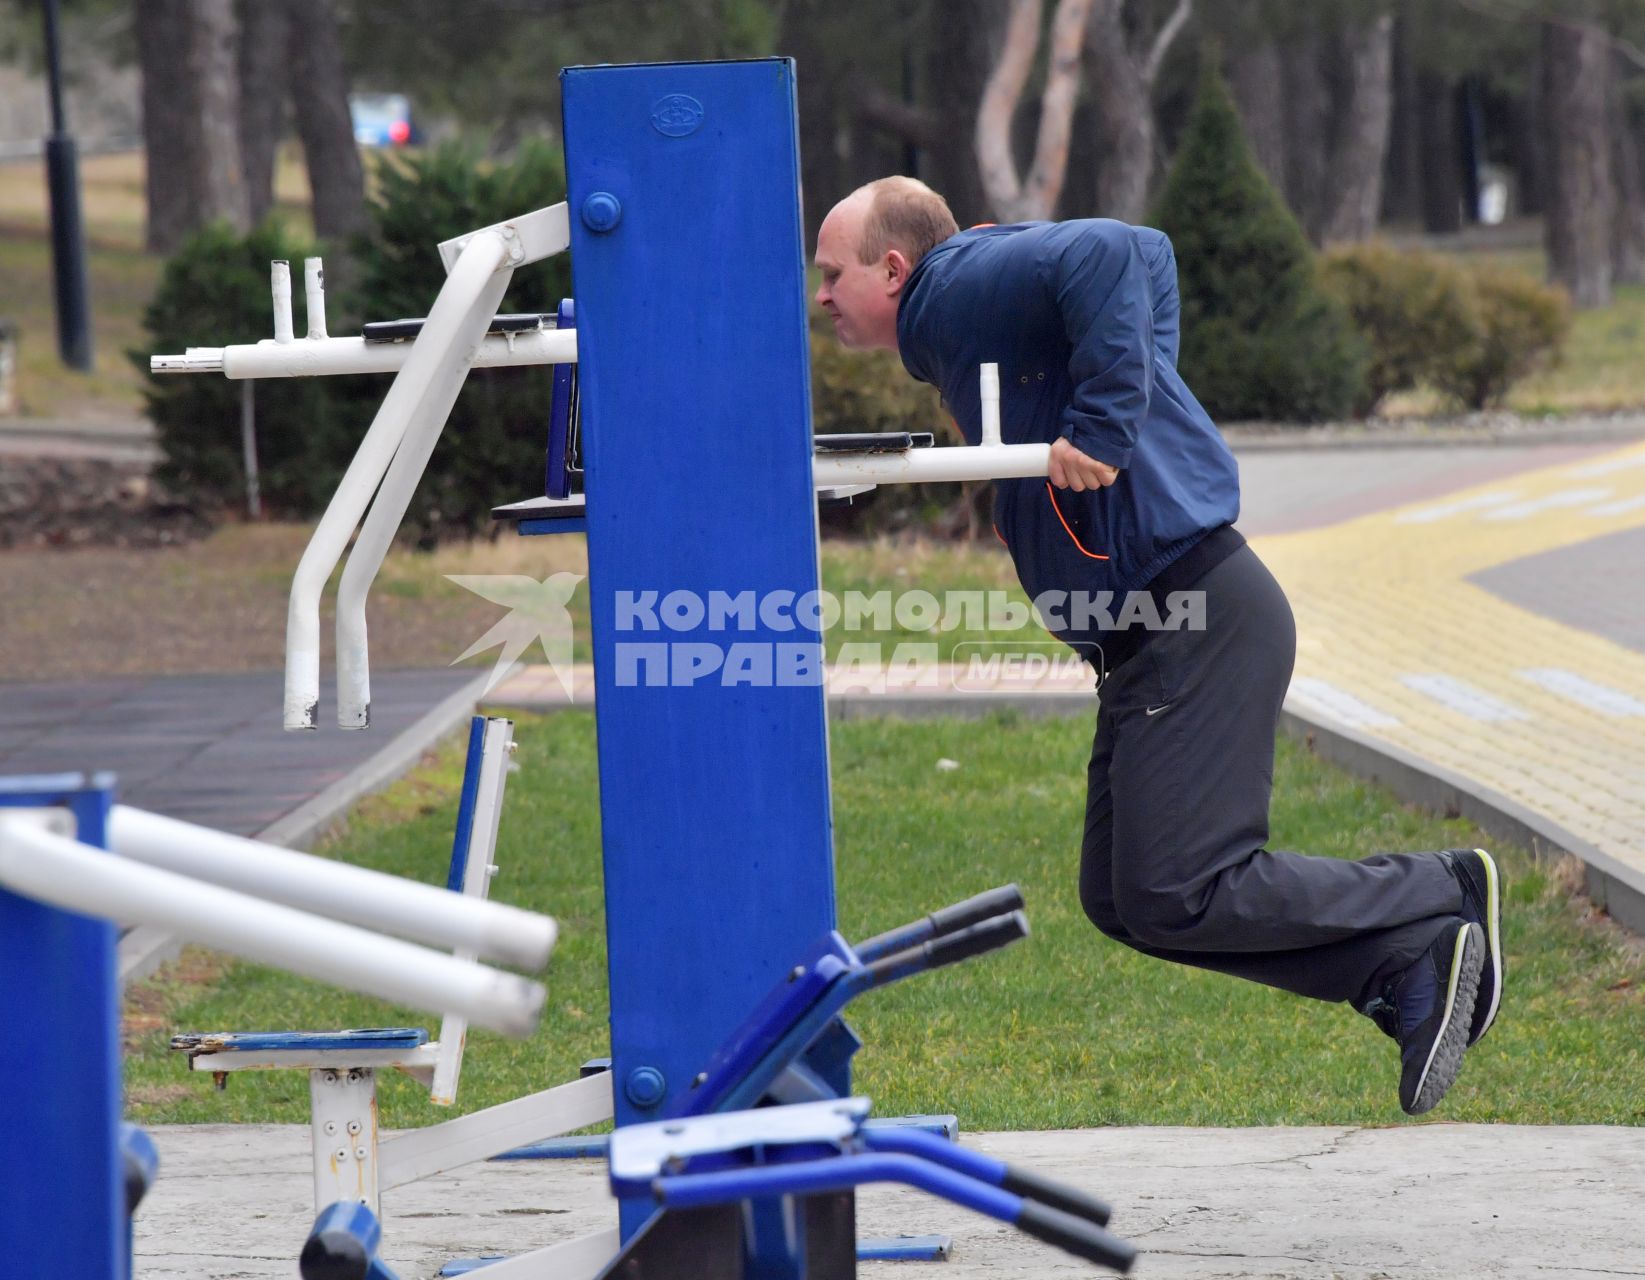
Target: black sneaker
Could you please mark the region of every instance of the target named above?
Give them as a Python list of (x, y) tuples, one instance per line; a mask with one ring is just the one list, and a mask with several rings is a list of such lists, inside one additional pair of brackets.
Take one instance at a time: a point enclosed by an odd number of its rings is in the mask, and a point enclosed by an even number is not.
[(1468, 1045), (1475, 1045), (1490, 1028), (1498, 1012), (1505, 978), (1505, 966), (1501, 944), (1502, 882), (1497, 866), (1485, 849), (1445, 850), (1441, 855), (1462, 888), (1464, 901), (1461, 917), (1481, 927), (1487, 943), (1478, 999), (1474, 1010)]
[(1402, 1110), (1411, 1115), (1423, 1114), (1437, 1104), (1458, 1077), (1467, 1043), (1486, 950), (1484, 932), (1478, 925), (1457, 918), (1449, 922), (1425, 954), (1387, 983), (1381, 997), (1362, 1010), (1401, 1045), (1402, 1070), (1399, 1093)]

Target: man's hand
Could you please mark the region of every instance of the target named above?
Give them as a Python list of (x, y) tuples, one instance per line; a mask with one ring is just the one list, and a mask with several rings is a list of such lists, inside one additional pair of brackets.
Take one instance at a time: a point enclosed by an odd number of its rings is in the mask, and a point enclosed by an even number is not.
[(1071, 488), (1077, 492), (1111, 486), (1119, 476), (1118, 469), (1090, 457), (1077, 449), (1066, 438), (1059, 438), (1050, 445), (1049, 479), (1057, 488)]

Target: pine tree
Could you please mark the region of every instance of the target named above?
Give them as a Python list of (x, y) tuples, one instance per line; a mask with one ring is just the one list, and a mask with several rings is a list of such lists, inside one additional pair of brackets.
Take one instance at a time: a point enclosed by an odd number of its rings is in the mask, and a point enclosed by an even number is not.
[(1303, 230), (1257, 165), (1213, 51), (1205, 56), (1199, 92), (1166, 187), (1151, 222), (1169, 235), (1175, 245), (1182, 302), (1182, 343), (1179, 364), (1184, 380), (1215, 418), (1315, 421), (1347, 415), (1363, 394), (1365, 351), (1342, 306), (1318, 287), (1313, 254)]

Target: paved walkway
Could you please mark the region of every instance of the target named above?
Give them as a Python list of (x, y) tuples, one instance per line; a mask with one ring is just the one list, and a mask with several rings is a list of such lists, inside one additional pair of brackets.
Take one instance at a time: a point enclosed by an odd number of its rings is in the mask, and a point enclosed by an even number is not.
[(291, 734), (282, 729), (282, 674), (114, 678), (89, 681), (0, 684), (0, 774), (115, 771), (122, 802), (241, 835), (260, 835), (283, 844), (300, 844), (366, 790), (388, 780), (471, 711), (478, 684), (472, 669), (441, 670), (373, 673), (372, 730), (361, 733), (340, 732), (331, 720), (320, 733)]
[[(1114, 1205), (1113, 1229), (1145, 1250), (1133, 1274), (1150, 1280), (1233, 1280), (1237, 1277), (1362, 1280), (1645, 1277), (1645, 1129), (1423, 1125), (1388, 1129), (1324, 1128), (1218, 1130), (1157, 1128), (963, 1135), (965, 1144), (1096, 1193)], [(245, 1280), (296, 1275), (293, 1259), (313, 1220), (307, 1127), (190, 1126), (157, 1128), (162, 1175), (137, 1218), (138, 1271), (143, 1280)], [(407, 1279), (433, 1276), (451, 1258), (518, 1252), (608, 1228), (613, 1220), (601, 1161), (481, 1163), (386, 1195), (385, 1258)], [(944, 1264), (866, 1264), (863, 1280), (966, 1280), (1107, 1274), (995, 1222), (914, 1191), (871, 1186), (858, 1197), (860, 1235), (947, 1234), (955, 1240), (952, 1258)]]

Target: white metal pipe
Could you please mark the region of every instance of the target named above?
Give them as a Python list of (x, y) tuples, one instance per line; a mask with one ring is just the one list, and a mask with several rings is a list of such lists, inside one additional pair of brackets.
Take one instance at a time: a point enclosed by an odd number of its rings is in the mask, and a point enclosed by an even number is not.
[(980, 384), (981, 414), (981, 446), (997, 446), (1001, 444), (1000, 401), (1000, 389), (999, 370), (997, 363), (983, 363), (981, 367)]
[(290, 271), (288, 261), (274, 260), (271, 264), (271, 283), (273, 303), (275, 338), (277, 344), (288, 344), (294, 341)]
[(286, 730), (316, 729), (319, 690), (320, 596), (398, 446), (409, 421), (441, 370), (441, 354), (452, 349), (475, 301), (507, 259), (507, 246), (500, 235), (488, 233), (472, 237), (441, 289), (403, 367), (397, 375), (304, 552), (294, 576), (288, 606), (285, 685), (283, 721)]
[(914, 449), (905, 453), (820, 455), (813, 462), (815, 488), (830, 488), (858, 484), (932, 483), (1047, 476), (1050, 446), (1042, 444), (1019, 444)]
[(400, 444), (381, 483), (346, 563), (338, 589), (335, 623), (338, 724), (345, 729), (365, 729), (369, 723), (370, 691), (366, 602), (371, 587), (390, 548), (467, 375), (472, 351), (483, 337), (512, 277), (512, 269), (498, 270), (471, 305), (450, 346), (438, 353), (441, 367), (410, 416)]
[(321, 257), (305, 258), (305, 293), (309, 340), (322, 340), (327, 338), (323, 266)]
[[(324, 376), (348, 374), (394, 373), (403, 367), (411, 351), (412, 342), (368, 343), (358, 336), (317, 339), (283, 345), (268, 341), (219, 347), (190, 348), (185, 354), (151, 356), (150, 370), (157, 374), (221, 373), (230, 379)], [(539, 329), (513, 335), (487, 335), (473, 359), (473, 367), (522, 367), (575, 362), (577, 358), (577, 330)]]
[(524, 978), (145, 865), (24, 824), (0, 818), (0, 883), (14, 891), (70, 911), (163, 927), (205, 945), (307, 976), (434, 1012), (460, 1011), (474, 1022), (516, 1036), (529, 1035), (537, 1025), (546, 996), (542, 986)]
[(114, 806), (109, 822), (109, 846), (128, 859), (274, 902), (452, 950), (460, 950), (530, 970), (543, 969), (555, 942), (557, 926), (549, 917), (345, 863), (285, 849), (123, 805)]

